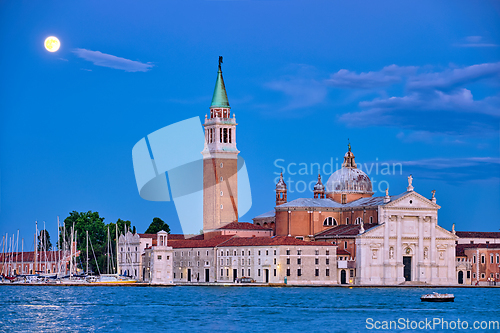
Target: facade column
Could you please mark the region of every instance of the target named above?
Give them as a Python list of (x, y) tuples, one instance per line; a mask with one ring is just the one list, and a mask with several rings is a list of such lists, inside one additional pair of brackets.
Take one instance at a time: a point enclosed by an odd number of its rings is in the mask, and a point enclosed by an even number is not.
[(421, 274), (424, 272), (423, 263), (424, 257), (423, 253), (424, 245), (423, 238), (424, 230), (423, 219), (419, 216), (417, 217), (418, 231), (418, 252), (417, 250), (418, 255), (417, 268), (417, 272), (418, 276), (416, 280), (419, 281), (425, 280), (425, 274)]
[(390, 258), (389, 257), (390, 246), (389, 241), (389, 233), (390, 231), (389, 220), (386, 213), (385, 212), (383, 216), (384, 222), (383, 220), (384, 226), (384, 249), (383, 260), (384, 284), (390, 284), (389, 277), (390, 270), (391, 268), (389, 262)]
[(288, 236), (291, 236), (291, 211), (288, 211)]
[(402, 224), (403, 216), (401, 215), (397, 215), (397, 223), (396, 227), (397, 231), (396, 257), (396, 276), (395, 278), (398, 283), (403, 282), (404, 282), (403, 265), (403, 261), (402, 263), (403, 258), (402, 241)]
[(435, 219), (431, 216), (429, 217), (430, 227), (430, 238), (431, 236), (430, 243), (430, 247), (429, 252), (431, 264), (431, 270), (430, 283), (435, 283), (437, 280), (437, 272), (436, 259), (437, 255), (436, 242), (436, 230)]

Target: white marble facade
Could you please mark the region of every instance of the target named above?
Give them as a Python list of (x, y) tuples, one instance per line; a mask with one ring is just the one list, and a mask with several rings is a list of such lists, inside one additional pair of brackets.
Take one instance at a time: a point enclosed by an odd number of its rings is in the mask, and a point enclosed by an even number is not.
[(381, 205), (378, 210), (379, 225), (364, 232), (356, 238), (356, 284), (367, 285), (396, 285), (410, 281), (415, 284), (450, 285), (456, 284), (455, 251), (455, 243), (457, 236), (437, 225), (438, 210), (440, 206), (435, 203), (434, 195), (430, 200), (413, 191), (410, 180), (408, 191), (394, 200)]

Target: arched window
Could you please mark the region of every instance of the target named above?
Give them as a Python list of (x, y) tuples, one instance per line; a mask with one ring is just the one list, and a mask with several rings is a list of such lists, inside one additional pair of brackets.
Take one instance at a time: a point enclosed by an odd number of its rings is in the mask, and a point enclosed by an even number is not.
[(371, 215), (369, 219), (371, 225), (373, 222), (373, 216), (372, 217)]
[(349, 224), (349, 218), (347, 216), (346, 220), (346, 224)]
[(323, 225), (326, 226), (334, 226), (338, 225), (338, 224), (335, 218), (331, 217), (328, 217), (324, 220)]
[(356, 224), (361, 224), (363, 222), (361, 217), (357, 217), (359, 218), (356, 218), (355, 223)]

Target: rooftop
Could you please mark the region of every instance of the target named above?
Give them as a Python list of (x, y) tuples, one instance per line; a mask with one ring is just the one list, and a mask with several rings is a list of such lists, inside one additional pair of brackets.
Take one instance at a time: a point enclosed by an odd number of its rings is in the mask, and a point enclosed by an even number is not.
[(269, 229), (261, 226), (246, 222), (232, 222), (218, 229), (231, 230), (271, 230)]
[[(348, 224), (346, 225), (341, 225), (335, 226), (327, 230), (321, 232), (315, 235), (315, 238), (327, 238), (346, 237), (351, 237), (356, 236), (360, 233), (360, 229), (361, 225), (359, 224)], [(366, 222), (363, 226), (365, 231), (374, 227), (379, 224), (366, 224)]]
[[(307, 207), (330, 208), (350, 208), (359, 207), (380, 206), (385, 205), (384, 200), (385, 196), (381, 196), (379, 197), (373, 197), (361, 198), (357, 200), (344, 204), (339, 203), (330, 199), (301, 198), (296, 199), (278, 206), (278, 207)], [(391, 201), (396, 200), (411, 192), (404, 192), (398, 195), (390, 196)]]
[(456, 235), (461, 238), (500, 238), (500, 232), (472, 232), (460, 231), (456, 231)]
[(333, 244), (326, 242), (310, 242), (297, 239), (295, 237), (283, 236), (275, 236), (273, 237), (234, 237), (225, 242), (217, 246), (220, 247), (227, 247), (250, 246), (276, 246), (280, 245), (297, 246), (334, 246)]

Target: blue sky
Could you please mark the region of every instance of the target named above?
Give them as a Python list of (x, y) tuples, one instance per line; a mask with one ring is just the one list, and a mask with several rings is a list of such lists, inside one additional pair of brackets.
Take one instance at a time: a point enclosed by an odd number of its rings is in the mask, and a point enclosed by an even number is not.
[[(97, 211), (110, 223), (119, 218), (130, 220), (142, 233), (156, 215), (168, 222), (174, 232), (181, 232), (173, 202), (151, 202), (140, 199), (135, 181), (131, 155), (133, 145), (151, 132), (175, 122), (197, 116), (201, 118), (208, 112), (216, 76), (218, 55), (224, 55), (223, 71), (230, 104), (238, 120), (237, 145), (247, 164), (253, 195), (253, 207), (241, 220), (246, 221), (274, 207), (274, 181), (281, 166), (285, 166), (285, 179), (291, 180), (289, 199), (313, 196), (309, 191), (299, 193), (303, 183), (315, 182), (317, 170), (300, 170), (299, 164), (341, 162), (349, 138), (358, 163), (402, 163), (402, 174), (390, 175), (369, 173), (377, 185), (386, 180), (392, 195), (406, 190), (408, 174), (413, 174), (415, 190), (428, 197), (434, 188), (440, 209), (439, 224), (449, 229), (454, 222), (458, 230), (499, 230), (500, 207), (500, 5), (493, 1), (311, 1), (149, 1), (145, 4), (131, 1), (42, 2), (2, 1), (0, 11), (0, 111), (0, 234), (19, 232), (26, 239), (33, 239), (34, 221), (45, 221), (51, 234), (56, 234), (56, 217), (63, 219), (72, 211)], [(59, 51), (51, 54), (43, 48), (44, 38), (57, 35), (62, 45)], [(323, 182), (330, 175), (322, 172)]]

